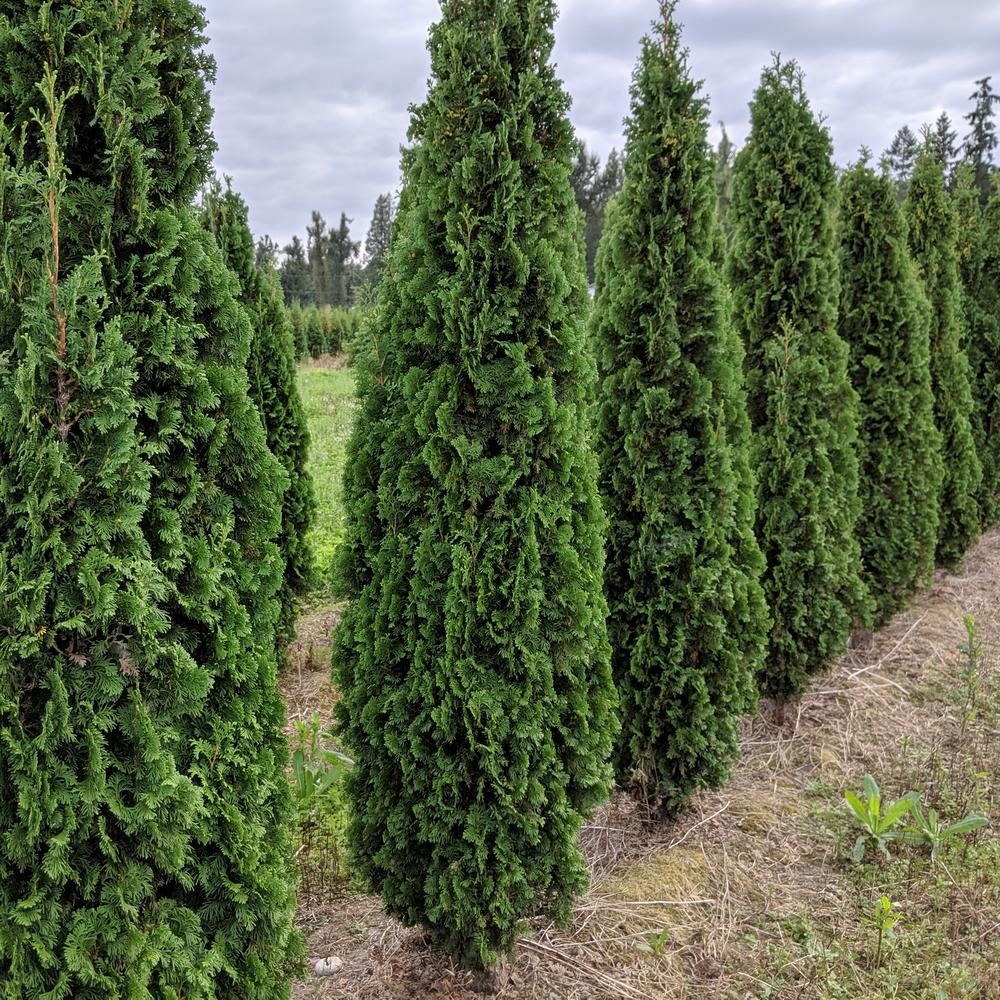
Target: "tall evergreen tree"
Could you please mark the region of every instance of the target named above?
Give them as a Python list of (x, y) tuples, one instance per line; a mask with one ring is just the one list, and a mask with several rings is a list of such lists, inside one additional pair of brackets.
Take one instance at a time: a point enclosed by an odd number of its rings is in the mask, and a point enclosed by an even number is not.
[(0, 578), (0, 998), (267, 1000), (289, 996), (289, 963), (297, 959), (290, 854), (283, 823), (289, 805), (274, 643), (280, 561), (276, 542), (282, 477), (249, 394), (246, 370), (250, 329), (219, 251), (188, 206), (207, 175), (213, 149), (208, 88), (214, 65), (204, 51), (203, 10), (186, 0), (138, 0), (125, 6), (90, 0), (68, 4), (0, 2), (0, 102), (6, 121), (0, 140), (0, 186), (5, 235), (0, 256)]
[(943, 169), (928, 148), (920, 155), (904, 208), (909, 231), (909, 242), (930, 303), (930, 341), (932, 382), (935, 398), (935, 422), (942, 435), (945, 461), (940, 510), (937, 561), (944, 566), (957, 566), (976, 539), (980, 528), (976, 498), (982, 483), (982, 469), (976, 453), (971, 424), (972, 402), (968, 360), (961, 344), (961, 291), (958, 267), (956, 215), (944, 186)]
[(976, 81), (977, 90), (969, 98), (974, 104), (973, 110), (964, 117), (969, 125), (969, 132), (964, 144), (964, 161), (973, 168), (976, 185), (979, 191), (981, 204), (985, 205), (991, 196), (994, 153), (998, 146), (995, 118), (995, 106), (1000, 100), (1000, 96), (992, 91), (991, 78), (988, 76)]
[(330, 235), (327, 231), (327, 225), (321, 213), (314, 210), (311, 217), (311, 222), (307, 227), (306, 249), (315, 304), (319, 306), (329, 305), (333, 301), (334, 285), (330, 262)]
[(589, 444), (588, 407), (595, 379), (583, 322), (587, 296), (570, 171), (573, 144), (565, 94), (550, 65), (555, 14), (553, 0), (446, 0), (430, 38), (432, 77), (429, 99), (413, 113), (402, 204), (363, 364), (361, 415), (350, 445), (345, 485), (349, 514), (338, 574), (352, 600), (337, 633), (334, 661), (343, 697), (337, 716), (355, 762), (348, 784), (354, 811), (349, 838), (360, 870), (398, 918), (425, 927), (433, 941), (474, 966), (489, 966), (514, 945), (528, 915), (544, 912), (563, 920), (586, 875), (576, 844), (582, 818), (607, 795), (614, 712), (602, 584), (604, 523)]
[(860, 578), (860, 549), (854, 530), (859, 512), (857, 460), (854, 451), (857, 433), (857, 397), (847, 376), (848, 350), (836, 330), (838, 287), (831, 215), (836, 183), (830, 135), (811, 113), (798, 64), (777, 60), (765, 70), (751, 106), (752, 129), (748, 143), (736, 159), (732, 213), (736, 231), (730, 265), (735, 321), (746, 348), (747, 395), (754, 440), (754, 463), (759, 480), (757, 534), (768, 565), (763, 584), (773, 620), (768, 661), (761, 679), (762, 692), (783, 701), (803, 694), (811, 678), (844, 649), (852, 627), (869, 617), (868, 600)]
[(918, 140), (909, 126), (904, 125), (897, 132), (883, 157), (886, 167), (895, 186), (898, 201), (902, 202), (906, 195), (920, 148)]
[(958, 245), (960, 273), (962, 279), (967, 352), (970, 365), (970, 382), (973, 396), (972, 431), (983, 474), (982, 483), (976, 494), (982, 525), (989, 528), (1000, 521), (1000, 185), (995, 181), (994, 193), (984, 209), (979, 206), (980, 196), (973, 169), (966, 164), (958, 168), (955, 199), (958, 217)]
[(280, 273), (282, 287), (287, 305), (299, 304), (306, 305), (315, 302), (315, 293), (305, 246), (298, 236), (293, 236), (291, 243), (284, 248), (285, 259), (282, 263)]
[(328, 298), (323, 304), (331, 305), (340, 308), (346, 308), (352, 304), (352, 267), (360, 249), (360, 243), (352, 240), (350, 234), (350, 219), (342, 212), (338, 228), (327, 235), (327, 269), (329, 284)]
[(946, 183), (950, 183), (959, 154), (957, 142), (958, 136), (951, 126), (951, 120), (947, 112), (942, 111), (933, 126), (924, 125), (920, 131), (925, 145), (929, 147), (935, 159), (943, 168), (943, 173)]
[(731, 244), (733, 232), (730, 216), (732, 198), (733, 172), (736, 154), (736, 147), (730, 139), (724, 124), (720, 123), (722, 131), (722, 135), (714, 157), (714, 178), (717, 206), (717, 215), (725, 237), (727, 247)]
[(858, 526), (865, 582), (875, 603), (877, 621), (881, 624), (906, 605), (917, 588), (929, 581), (935, 566), (939, 501), (943, 474), (941, 437), (935, 425), (930, 363), (928, 308), (908, 250), (905, 224), (892, 181), (863, 161), (850, 168), (842, 179), (839, 224), (840, 246), (840, 333), (850, 349), (850, 379), (860, 398), (857, 452), (859, 457), (861, 510)]
[(267, 271), (275, 271), (278, 267), (279, 249), (278, 244), (267, 233), (255, 243), (255, 263), (257, 267)]
[(365, 244), (365, 276), (375, 287), (379, 284), (391, 240), (393, 209), (391, 193), (380, 194), (376, 201), (371, 222)]
[(613, 671), (621, 703), (622, 731), (616, 756), (618, 776), (672, 813), (697, 789), (721, 785), (738, 751), (741, 716), (755, 706), (756, 678), (766, 649), (767, 613), (760, 581), (764, 561), (754, 535), (754, 482), (749, 463), (749, 430), (743, 386), (743, 350), (729, 322), (727, 296), (720, 271), (713, 161), (707, 139), (707, 104), (690, 75), (672, 2), (664, 2), (652, 35), (645, 37), (631, 88), (631, 112), (626, 124), (625, 184), (610, 212), (598, 259), (598, 284), (592, 326), (601, 377), (597, 437), (602, 492), (609, 521), (606, 579)]
[(292, 640), (300, 599), (309, 589), (313, 579), (313, 560), (307, 537), (316, 510), (312, 479), (307, 467), (309, 436), (295, 373), (296, 348), (291, 323), (271, 273), (256, 267), (246, 204), (227, 181), (224, 188), (216, 179), (207, 189), (203, 203), (203, 222), (216, 238), (226, 263), (241, 283), (241, 302), (251, 321), (252, 334), (248, 363), (251, 396), (261, 417), (272, 454), (279, 459), (289, 480), (282, 499), (280, 543), (284, 566), (284, 582), (280, 596), (282, 611), (276, 639), (280, 650)]

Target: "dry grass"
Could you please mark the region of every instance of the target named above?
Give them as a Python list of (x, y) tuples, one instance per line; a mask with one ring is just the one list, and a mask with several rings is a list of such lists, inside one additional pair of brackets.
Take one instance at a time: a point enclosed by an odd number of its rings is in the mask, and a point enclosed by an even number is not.
[[(986, 693), (996, 684), (997, 650), (1000, 644), (1000, 533), (992, 532), (970, 555), (963, 575), (939, 574), (931, 590), (885, 629), (862, 637), (778, 727), (771, 706), (745, 726), (743, 759), (723, 791), (698, 796), (680, 821), (654, 824), (633, 801), (617, 795), (585, 829), (582, 844), (592, 869), (592, 885), (565, 932), (539, 922), (488, 987), (426, 948), (420, 933), (389, 920), (372, 897), (347, 896), (314, 902), (299, 915), (314, 959), (336, 953), (347, 963), (340, 977), (297, 984), (296, 1000), (476, 997), (486, 992), (504, 1000), (670, 1000), (674, 998), (837, 997), (1000, 997), (995, 961), (1000, 962), (1000, 876), (973, 856), (964, 867), (931, 866), (920, 858), (860, 872), (846, 860), (848, 828), (841, 794), (871, 772), (894, 796), (918, 784), (932, 802), (943, 796), (956, 811), (975, 805), (1000, 823), (997, 788), (1000, 759), (1000, 720), (962, 710), (964, 615), (977, 617), (983, 649), (979, 682)], [(864, 919), (872, 900), (885, 891), (903, 895), (912, 906), (910, 937), (920, 946), (895, 964), (918, 963), (925, 941), (969, 966), (963, 985), (935, 993), (932, 973), (894, 967), (872, 970)], [(326, 714), (332, 698), (324, 665), (320, 672), (301, 669), (287, 691), (293, 716), (316, 709)], [(1000, 860), (993, 833), (985, 830), (968, 849)], [(658, 956), (636, 946), (665, 930), (668, 942)], [(337, 612), (329, 608), (315, 623), (323, 631)]]

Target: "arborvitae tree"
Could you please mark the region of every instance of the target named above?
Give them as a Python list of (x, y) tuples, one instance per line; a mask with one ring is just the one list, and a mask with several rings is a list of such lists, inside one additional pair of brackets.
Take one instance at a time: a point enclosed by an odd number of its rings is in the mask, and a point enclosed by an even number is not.
[(602, 586), (604, 523), (589, 444), (588, 407), (595, 378), (583, 321), (588, 296), (569, 172), (574, 140), (566, 115), (568, 100), (550, 65), (555, 11), (552, 0), (444, 0), (442, 18), (431, 32), (432, 92), (413, 115), (405, 190), (361, 375), (362, 405), (345, 478), (349, 525), (337, 575), (351, 603), (338, 630), (334, 658), (343, 699), (337, 711), (344, 739), (357, 763), (347, 782), (353, 805), (350, 839), (359, 870), (400, 920), (425, 926), (433, 942), (474, 966), (489, 966), (514, 946), (528, 916), (542, 912), (564, 920), (586, 874), (576, 843), (582, 818), (607, 795), (615, 715)]
[(365, 275), (374, 287), (380, 282), (386, 256), (390, 245), (392, 224), (392, 195), (388, 193), (379, 196), (376, 202), (371, 223), (365, 243)]
[(884, 154), (883, 158), (895, 187), (898, 202), (902, 202), (906, 195), (920, 148), (920, 143), (909, 126), (904, 125), (897, 132), (891, 144)]
[(988, 202), (992, 191), (993, 157), (998, 145), (996, 129), (994, 105), (1000, 101), (1000, 96), (992, 91), (991, 76), (976, 81), (977, 90), (968, 98), (974, 102), (974, 109), (966, 115), (965, 119), (969, 124), (970, 130), (964, 144), (964, 161), (974, 169), (975, 182), (980, 194), (980, 201), (983, 206)]
[(921, 129), (921, 134), (925, 144), (929, 147), (935, 159), (942, 167), (946, 183), (951, 180), (954, 168), (958, 157), (957, 132), (952, 129), (950, 116), (945, 112), (941, 112), (933, 127), (925, 124)]
[(860, 552), (855, 530), (859, 509), (856, 454), (857, 398), (847, 376), (848, 350), (836, 330), (838, 287), (831, 214), (836, 184), (830, 136), (811, 112), (798, 65), (777, 60), (765, 70), (752, 104), (752, 131), (747, 145), (737, 157), (732, 211), (736, 232), (730, 263), (735, 321), (745, 343), (748, 405), (754, 434), (753, 459), (759, 482), (757, 535), (766, 559), (765, 592), (773, 619), (769, 656), (761, 680), (762, 692), (782, 700), (802, 695), (812, 677), (845, 648), (851, 629), (869, 616), (868, 600), (860, 578)]
[(313, 560), (307, 537), (316, 510), (311, 477), (306, 466), (309, 446), (308, 430), (296, 379), (294, 333), (272, 274), (259, 269), (254, 262), (254, 244), (249, 226), (247, 206), (227, 181), (224, 189), (216, 179), (206, 191), (203, 204), (203, 223), (215, 236), (227, 265), (239, 280), (242, 292), (241, 301), (250, 318), (253, 333), (248, 362), (250, 389), (265, 428), (269, 449), (281, 463), (289, 480), (282, 499), (280, 543), (284, 564), (284, 583), (281, 594), (282, 613), (277, 633), (279, 650), (292, 640), (300, 599), (309, 589), (313, 580)]
[(764, 561), (754, 535), (754, 483), (749, 464), (749, 431), (743, 387), (743, 350), (731, 327), (718, 257), (722, 234), (717, 223), (712, 154), (707, 141), (707, 104), (691, 76), (670, 1), (651, 35), (644, 38), (631, 89), (631, 113), (626, 123), (625, 184), (610, 210), (598, 257), (596, 302), (591, 322), (600, 376), (597, 441), (603, 499), (609, 520), (606, 578), (613, 671), (621, 705), (622, 731), (615, 759), (619, 780), (672, 813), (697, 789), (719, 787), (738, 752), (741, 716), (755, 706), (756, 677), (766, 649), (767, 613), (760, 581)]
[(326, 336), (323, 321), (323, 310), (316, 305), (305, 310), (305, 322), (307, 333), (307, 339), (309, 355), (314, 359), (321, 357), (327, 351)]
[(715, 152), (713, 166), (718, 218), (725, 237), (727, 247), (731, 245), (733, 230), (730, 218), (730, 210), (732, 198), (733, 170), (737, 149), (730, 139), (724, 124), (720, 123), (722, 136)]
[(967, 352), (970, 365), (970, 382), (973, 396), (972, 431), (983, 473), (977, 500), (983, 527), (990, 527), (1000, 521), (1000, 186), (995, 186), (994, 194), (985, 208), (981, 208), (973, 169), (965, 164), (958, 169), (955, 197), (958, 216), (958, 241), (959, 263), (962, 278)]
[(918, 161), (904, 207), (910, 244), (930, 305), (930, 342), (932, 382), (935, 399), (935, 422), (942, 435), (944, 466), (936, 559), (943, 566), (958, 565), (979, 534), (980, 526), (976, 498), (982, 482), (982, 469), (977, 455), (971, 427), (972, 400), (968, 360), (961, 344), (961, 291), (958, 266), (956, 219), (954, 208), (944, 187), (943, 170), (930, 149), (925, 149)]
[(188, 206), (207, 174), (213, 148), (202, 8), (183, 0), (56, 4), (35, 0), (0, 4), (0, 102), (5, 118), (0, 144), (0, 186), (4, 233), (0, 264), (0, 656), (0, 997), (63, 1000), (271, 1000), (289, 995), (289, 964), (298, 958), (289, 845), (283, 826), (289, 805), (274, 640), (280, 567), (276, 538), (282, 477), (249, 394), (246, 367), (251, 329), (215, 243)]
[(308, 329), (305, 309), (296, 301), (287, 309), (292, 332), (293, 339), (295, 346), (295, 355), (296, 361), (302, 361), (309, 357)]
[(905, 222), (891, 180), (862, 161), (847, 171), (841, 182), (839, 229), (840, 243), (840, 333), (850, 349), (850, 379), (860, 398), (857, 451), (859, 460), (861, 513), (857, 528), (866, 584), (873, 599), (879, 625), (905, 606), (914, 592), (931, 578), (935, 565), (939, 501), (943, 474), (941, 437), (935, 425), (930, 363), (928, 308), (908, 251)]
[(285, 259), (281, 266), (281, 282), (287, 306), (296, 303), (305, 305), (315, 301), (315, 293), (305, 246), (298, 236), (293, 236), (291, 243), (284, 248)]

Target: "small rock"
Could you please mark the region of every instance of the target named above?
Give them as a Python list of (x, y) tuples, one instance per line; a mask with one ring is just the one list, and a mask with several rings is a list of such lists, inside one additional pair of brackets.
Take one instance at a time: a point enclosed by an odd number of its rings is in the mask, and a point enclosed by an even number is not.
[(337, 975), (343, 968), (343, 960), (338, 957), (331, 957), (318, 960), (314, 965), (314, 971), (317, 976), (326, 977)]

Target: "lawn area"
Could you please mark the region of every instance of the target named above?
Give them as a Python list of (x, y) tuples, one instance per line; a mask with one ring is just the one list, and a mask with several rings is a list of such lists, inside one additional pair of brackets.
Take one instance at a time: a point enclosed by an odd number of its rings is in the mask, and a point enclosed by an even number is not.
[(347, 445), (356, 405), (354, 394), (354, 377), (352, 369), (316, 363), (299, 367), (298, 382), (311, 436), (310, 469), (313, 476), (317, 503), (317, 516), (310, 538), (315, 554), (318, 572), (323, 583), (327, 580), (334, 553), (343, 535), (345, 522), (342, 498), (342, 473)]

